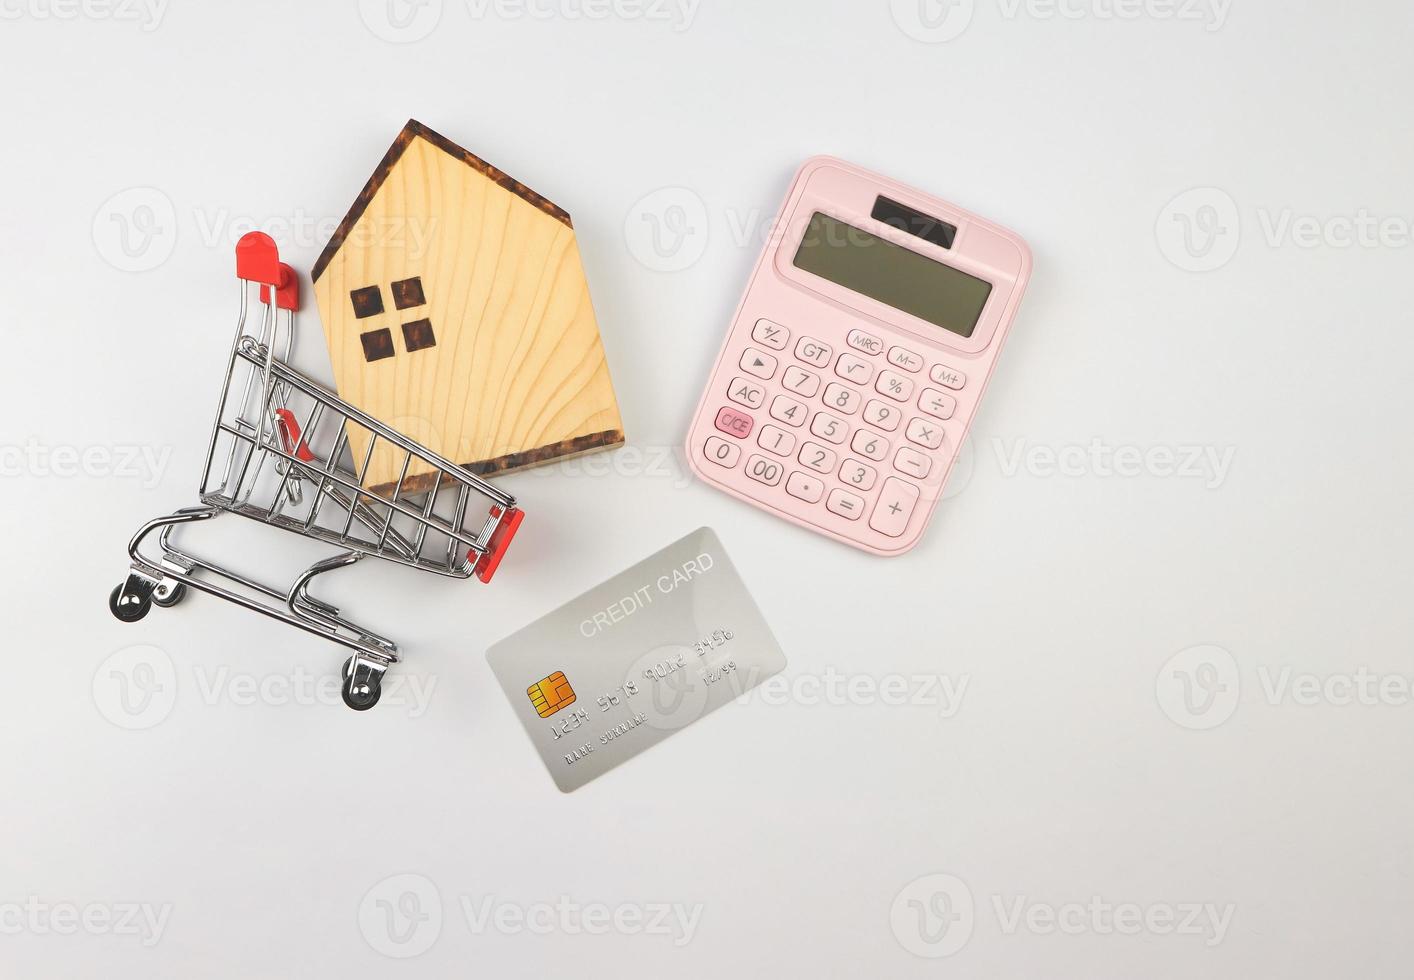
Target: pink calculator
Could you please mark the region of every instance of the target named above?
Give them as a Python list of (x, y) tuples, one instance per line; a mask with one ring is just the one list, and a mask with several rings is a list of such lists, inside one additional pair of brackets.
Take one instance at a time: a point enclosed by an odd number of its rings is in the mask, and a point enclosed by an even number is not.
[(1031, 273), (1030, 250), (1018, 235), (958, 207), (836, 159), (816, 156), (799, 169), (729, 330), (688, 434), (687, 452), (692, 468), (703, 480), (795, 523), (878, 555), (899, 555), (916, 545), (935, 508), (976, 411)]

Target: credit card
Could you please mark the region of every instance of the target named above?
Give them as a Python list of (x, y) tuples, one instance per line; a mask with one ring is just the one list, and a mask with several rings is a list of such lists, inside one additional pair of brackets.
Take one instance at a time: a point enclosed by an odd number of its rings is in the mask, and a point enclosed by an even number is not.
[(785, 656), (714, 531), (704, 526), (489, 648), (489, 664), (559, 789), (567, 793), (600, 776), (737, 697), (785, 668)]

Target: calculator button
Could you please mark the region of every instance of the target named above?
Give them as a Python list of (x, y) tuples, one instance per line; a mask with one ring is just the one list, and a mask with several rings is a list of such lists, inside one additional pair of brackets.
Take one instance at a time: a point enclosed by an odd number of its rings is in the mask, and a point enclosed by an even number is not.
[(820, 377), (796, 365), (792, 365), (787, 367), (782, 377), (782, 385), (787, 389), (806, 398), (813, 397), (819, 389), (820, 383)]
[(909, 421), (906, 431), (906, 435), (909, 440), (930, 449), (936, 449), (941, 446), (943, 437), (943, 430), (941, 425), (934, 421), (921, 418), (914, 418)]
[(912, 373), (916, 373), (920, 371), (923, 365), (923, 360), (921, 356), (909, 350), (895, 346), (888, 351), (887, 361), (894, 366)]
[(842, 353), (836, 364), (836, 375), (858, 384), (867, 384), (873, 377), (874, 369), (872, 365), (857, 356), (847, 353)]
[(847, 344), (851, 347), (870, 355), (877, 355), (883, 351), (883, 344), (881, 340), (857, 328), (851, 330), (847, 336)]
[(707, 440), (703, 450), (705, 458), (721, 466), (730, 468), (736, 464), (741, 455), (740, 445), (715, 436)]
[(870, 520), (870, 527), (883, 534), (893, 537), (901, 536), (918, 501), (919, 491), (917, 487), (897, 478), (891, 477), (886, 479)]
[(840, 479), (847, 484), (862, 491), (866, 491), (872, 488), (877, 478), (877, 472), (872, 468), (854, 459), (846, 459), (839, 471)]
[(881, 461), (886, 457), (890, 447), (889, 440), (875, 433), (861, 429), (855, 433), (851, 443), (852, 450), (869, 459), (876, 461)]
[(902, 419), (902, 412), (898, 408), (878, 400), (872, 400), (865, 406), (863, 417), (870, 424), (891, 432), (897, 429)]
[(923, 411), (939, 419), (950, 419), (954, 414), (957, 404), (956, 399), (952, 396), (931, 388), (926, 388), (920, 396), (919, 406)]
[(752, 430), (754, 423), (753, 417), (728, 407), (722, 407), (716, 416), (715, 425), (717, 429), (734, 437), (740, 439), (746, 438)]
[(758, 435), (758, 445), (770, 452), (783, 457), (789, 456), (794, 449), (796, 442), (796, 436), (770, 424), (764, 426)]
[(747, 348), (743, 354), (740, 363), (741, 369), (763, 380), (771, 378), (775, 373), (778, 361), (774, 356), (753, 348)]
[(759, 455), (754, 455), (749, 458), (745, 468), (746, 474), (753, 480), (773, 487), (779, 484), (785, 469), (781, 462)]
[(908, 401), (914, 389), (913, 381), (894, 372), (886, 370), (880, 374), (878, 381), (875, 387), (878, 392), (897, 401)]
[(757, 342), (778, 351), (785, 350), (790, 334), (786, 327), (764, 318), (758, 320), (752, 332), (752, 338)]
[(760, 408), (764, 402), (765, 394), (764, 388), (744, 378), (736, 377), (728, 387), (728, 397), (734, 401), (752, 408)]
[(954, 390), (962, 389), (966, 382), (965, 374), (941, 364), (932, 366), (929, 376), (932, 381)]
[(818, 412), (811, 421), (810, 431), (815, 435), (836, 444), (842, 444), (846, 439), (848, 432), (848, 424), (823, 412)]
[(822, 368), (828, 365), (833, 353), (832, 348), (810, 337), (804, 337), (798, 342), (795, 352), (797, 358), (818, 368)]
[(819, 473), (828, 474), (832, 472), (837, 461), (837, 456), (833, 451), (814, 442), (807, 442), (802, 446), (799, 456), (800, 462)]
[(817, 477), (811, 476), (803, 472), (797, 471), (791, 474), (787, 481), (786, 489), (789, 494), (810, 503), (816, 503), (822, 498), (824, 491), (824, 482)]
[(827, 509), (833, 513), (851, 520), (858, 520), (864, 510), (864, 503), (863, 498), (838, 488), (831, 491), (827, 500)]
[(855, 414), (858, 410), (863, 398), (857, 391), (847, 388), (837, 383), (831, 383), (825, 389), (822, 399), (827, 407), (838, 410), (846, 414)]
[(769, 413), (772, 418), (795, 427), (803, 426), (809, 413), (805, 405), (788, 397), (782, 395), (775, 398), (772, 403)]
[(907, 446), (901, 446), (894, 459), (894, 468), (918, 480), (926, 479), (932, 468), (931, 458)]

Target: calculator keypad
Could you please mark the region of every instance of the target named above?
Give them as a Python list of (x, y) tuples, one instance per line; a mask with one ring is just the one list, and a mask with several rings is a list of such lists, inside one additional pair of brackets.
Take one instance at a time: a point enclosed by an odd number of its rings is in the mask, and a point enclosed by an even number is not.
[(850, 538), (903, 538), (922, 498), (922, 484), (946, 475), (947, 462), (940, 455), (959, 410), (959, 395), (967, 383), (966, 375), (952, 366), (856, 327), (843, 334), (843, 350), (835, 350), (841, 334), (819, 336), (795, 331), (777, 319), (758, 318), (749, 332), (750, 342), (741, 347), (715, 421), (715, 431), (700, 450), (713, 466), (743, 471), (749, 479), (792, 501), (778, 505), (807, 516), (814, 507), (821, 507), (817, 523), (830, 524)]

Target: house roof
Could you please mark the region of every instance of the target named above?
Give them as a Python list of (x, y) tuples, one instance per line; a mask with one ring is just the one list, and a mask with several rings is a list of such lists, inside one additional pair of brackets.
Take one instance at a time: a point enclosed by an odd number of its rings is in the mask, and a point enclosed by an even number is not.
[(421, 137), (444, 152), (458, 159), (476, 171), (567, 226), (573, 227), (569, 214), (525, 185), (416, 120), (410, 119), (399, 134), (337, 228), (313, 267), (311, 277), (316, 282), (335, 256), (366, 209), (415, 137)]

